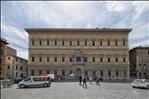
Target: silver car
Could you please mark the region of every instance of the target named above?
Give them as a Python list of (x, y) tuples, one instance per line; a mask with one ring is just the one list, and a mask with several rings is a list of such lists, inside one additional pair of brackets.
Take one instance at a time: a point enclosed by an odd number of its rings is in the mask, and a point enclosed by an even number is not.
[(21, 88), (35, 86), (40, 86), (49, 87), (50, 83), (49, 84), (48, 76), (31, 76), (19, 82), (18, 87)]
[(142, 88), (149, 88), (149, 80), (145, 79), (135, 79), (131, 84), (133, 88), (137, 88), (135, 87)]

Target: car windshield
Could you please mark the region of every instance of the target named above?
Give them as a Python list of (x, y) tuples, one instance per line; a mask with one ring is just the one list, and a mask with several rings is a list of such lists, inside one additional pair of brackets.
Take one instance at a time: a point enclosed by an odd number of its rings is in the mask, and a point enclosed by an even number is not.
[(149, 83), (149, 80), (148, 79), (144, 79), (146, 80), (144, 81)]
[(28, 81), (32, 79), (29, 77), (28, 77), (24, 79), (24, 81)]

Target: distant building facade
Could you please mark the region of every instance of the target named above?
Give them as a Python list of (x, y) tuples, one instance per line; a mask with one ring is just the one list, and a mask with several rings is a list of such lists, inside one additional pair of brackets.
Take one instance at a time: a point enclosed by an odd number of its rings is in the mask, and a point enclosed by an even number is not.
[(133, 78), (148, 78), (149, 80), (149, 47), (137, 47), (135, 48), (134, 48), (129, 51), (130, 59), (130, 76)]
[(120, 80), (129, 79), (129, 61), (128, 40), (128, 33), (132, 30), (130, 29), (107, 29), (105, 28), (101, 29), (95, 28), (97, 29), (87, 29), (79, 28), (81, 29), (74, 28), (76, 29), (70, 28), (66, 29), (48, 28), (44, 29), (38, 28), (26, 28), (28, 29), (24, 29), (28, 32), (29, 36), (29, 59), (28, 63), (29, 67), (29, 75), (39, 75), (52, 73), (53, 75), (54, 73), (57, 78), (66, 78), (70, 76), (72, 74), (76, 77), (80, 76), (81, 75), (85, 75), (89, 77), (93, 77), (100, 76), (105, 80)]
[(0, 38), (0, 79), (5, 79), (6, 77), (6, 71), (5, 64), (6, 50), (6, 45), (9, 43), (5, 40), (6, 39)]

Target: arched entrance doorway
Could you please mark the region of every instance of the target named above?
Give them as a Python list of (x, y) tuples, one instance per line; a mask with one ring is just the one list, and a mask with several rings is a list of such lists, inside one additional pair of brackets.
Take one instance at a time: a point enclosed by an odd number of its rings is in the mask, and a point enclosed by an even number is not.
[(81, 76), (81, 70), (82, 69), (78, 68), (76, 70), (76, 75), (74, 76), (78, 77)]

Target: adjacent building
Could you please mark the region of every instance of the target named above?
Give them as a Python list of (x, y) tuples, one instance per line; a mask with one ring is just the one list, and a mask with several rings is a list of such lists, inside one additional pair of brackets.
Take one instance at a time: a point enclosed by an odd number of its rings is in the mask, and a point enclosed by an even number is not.
[(5, 79), (6, 77), (6, 71), (5, 64), (6, 50), (6, 45), (9, 43), (5, 40), (6, 39), (0, 38), (0, 79)]
[(129, 60), (128, 39), (128, 33), (132, 30), (127, 28), (125, 29), (112, 29), (104, 28), (100, 29), (96, 28), (97, 29), (91, 28), (92, 29), (82, 28), (26, 28), (25, 30), (28, 32), (29, 36), (29, 59), (28, 63), (29, 67), (29, 75), (37, 75), (48, 74), (50, 73), (55, 74), (56, 79), (57, 78), (66, 78), (70, 76), (71, 75), (75, 75), (73, 76), (77, 77), (81, 75), (85, 75), (89, 77), (93, 77), (100, 76), (105, 80), (122, 80), (129, 79)]
[(17, 56), (17, 54), (16, 50), (8, 46), (6, 48), (6, 56), (5, 61), (6, 61), (5, 65), (6, 69), (6, 77), (10, 79), (13, 78), (17, 78), (26, 77), (28, 74), (28, 64), (27, 66), (28, 62), (27, 60)]
[(149, 47), (137, 47), (135, 48), (134, 48), (129, 51), (130, 61), (130, 76), (133, 78), (148, 78), (149, 80)]

